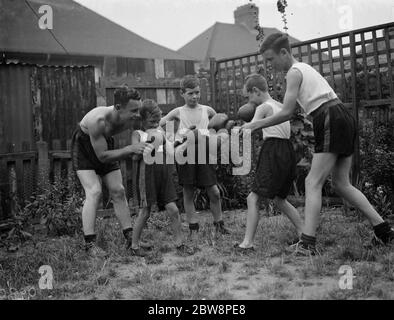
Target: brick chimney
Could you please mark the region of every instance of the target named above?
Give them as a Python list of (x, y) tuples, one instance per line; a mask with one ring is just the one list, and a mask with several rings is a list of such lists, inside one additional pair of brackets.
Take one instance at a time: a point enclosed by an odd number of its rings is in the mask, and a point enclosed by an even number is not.
[(243, 25), (249, 30), (254, 32), (255, 30), (256, 32), (255, 27), (258, 25), (259, 9), (254, 3), (250, 3), (239, 7), (234, 11), (234, 14), (235, 24), (242, 25)]

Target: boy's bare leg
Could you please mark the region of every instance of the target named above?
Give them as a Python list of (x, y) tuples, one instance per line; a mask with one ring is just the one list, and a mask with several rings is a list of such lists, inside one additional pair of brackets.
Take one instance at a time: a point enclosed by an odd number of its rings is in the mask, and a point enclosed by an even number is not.
[(184, 205), (186, 215), (187, 223), (191, 224), (195, 224), (199, 222), (199, 220), (196, 214), (196, 212), (194, 202), (195, 187), (190, 185), (187, 185), (183, 187), (183, 191)]
[(175, 246), (178, 247), (183, 244), (183, 239), (181, 222), (179, 214), (179, 210), (175, 203), (171, 202), (165, 206), (166, 210), (167, 213), (171, 221), (171, 228), (175, 237)]
[(95, 225), (97, 208), (98, 208), (102, 193), (102, 189), (100, 179), (94, 170), (80, 170), (82, 171), (77, 171), (77, 175), (80, 181), (85, 192), (85, 200), (82, 211), (82, 219), (83, 229), (84, 235), (95, 235)]
[(125, 191), (122, 181), (122, 175), (120, 170), (116, 170), (109, 173), (102, 178), (108, 189), (113, 202), (115, 213), (120, 222), (123, 230), (126, 230), (132, 228), (132, 222)]
[(209, 197), (210, 201), (210, 208), (214, 219), (214, 223), (215, 231), (217, 234), (228, 235), (232, 232), (224, 226), (224, 223), (222, 215), (222, 210), (220, 193), (219, 189), (217, 185), (212, 186), (207, 188), (207, 193)]
[(247, 220), (245, 236), (243, 242), (238, 246), (244, 249), (253, 247), (254, 239), (256, 232), (259, 220), (259, 212), (258, 203), (259, 197), (256, 193), (252, 192), (248, 195), (247, 202)]
[(296, 208), (292, 205), (285, 199), (279, 198), (280, 197), (275, 197), (274, 201), (279, 210), (285, 214), (289, 219), (295, 227), (297, 232), (298, 236), (301, 236), (303, 228), (303, 223), (299, 213)]
[(208, 187), (206, 188), (208, 196), (210, 200), (210, 208), (215, 222), (218, 222), (222, 220), (222, 208), (220, 198), (220, 192), (217, 185), (213, 185), (215, 186)]
[(132, 249), (139, 249), (140, 247), (140, 240), (143, 228), (144, 228), (150, 216), (150, 212), (151, 210), (150, 206), (149, 206), (139, 210), (139, 213), (137, 219), (136, 219), (132, 237)]
[(336, 193), (356, 208), (360, 210), (364, 215), (368, 219), (372, 226), (378, 225), (384, 222), (384, 221), (370, 203), (363, 193), (353, 186), (350, 182), (349, 178), (352, 162), (352, 156), (344, 158), (339, 158), (335, 165), (332, 176), (333, 180), (333, 186)]
[(327, 178), (332, 171), (337, 160), (337, 155), (330, 153), (316, 153), (313, 157), (311, 169), (305, 181), (306, 196), (305, 213), (305, 223), (303, 231), (304, 234), (311, 237), (315, 237), (317, 228), (320, 220), (320, 214), (322, 203), (322, 188)]

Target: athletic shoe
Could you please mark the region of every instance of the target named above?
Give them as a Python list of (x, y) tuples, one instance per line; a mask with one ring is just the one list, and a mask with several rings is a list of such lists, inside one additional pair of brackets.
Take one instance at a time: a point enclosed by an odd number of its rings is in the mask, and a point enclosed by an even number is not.
[(290, 245), (289, 251), (298, 256), (313, 256), (320, 255), (320, 253), (317, 249), (315, 245), (308, 245), (306, 244), (301, 240), (300, 239), (297, 243), (291, 246)]
[(190, 247), (185, 244), (181, 244), (181, 245), (176, 247), (177, 253), (181, 255), (182, 256), (190, 256), (195, 254), (197, 250), (194, 249)]
[(139, 246), (145, 250), (151, 251), (152, 249), (153, 251), (154, 245), (152, 243), (144, 242), (140, 241), (140, 242)]
[(86, 243), (85, 246), (85, 250), (88, 256), (92, 258), (100, 258), (100, 259), (108, 257), (109, 254), (105, 251), (99, 247), (93, 242), (89, 243)]
[(392, 227), (389, 232), (384, 237), (380, 237), (380, 238), (375, 235), (371, 242), (372, 244), (372, 246), (380, 246), (389, 245), (393, 243), (394, 243), (394, 230)]
[(189, 224), (189, 227), (190, 235), (193, 231), (198, 233), (199, 231), (199, 223), (192, 223), (194, 224)]
[(393, 243), (394, 243), (394, 229), (392, 228), (391, 228), (389, 233), (386, 236), (384, 240), (382, 238), (383, 243), (386, 245)]
[(234, 247), (235, 251), (243, 254), (246, 254), (255, 252), (255, 248), (253, 246), (251, 247), (246, 248), (240, 247), (240, 243), (236, 243), (235, 245), (234, 243), (233, 249)]
[(223, 235), (227, 235), (231, 234), (229, 230), (224, 227), (224, 222), (222, 219), (221, 221), (215, 222), (213, 223), (215, 228), (216, 233), (221, 233)]
[(140, 247), (136, 249), (132, 248), (129, 249), (130, 253), (132, 256), (143, 257), (147, 256), (149, 253), (145, 250), (142, 248)]
[(300, 239), (298, 236), (297, 238), (291, 239), (286, 242), (288, 246), (292, 246), (296, 244), (300, 241)]

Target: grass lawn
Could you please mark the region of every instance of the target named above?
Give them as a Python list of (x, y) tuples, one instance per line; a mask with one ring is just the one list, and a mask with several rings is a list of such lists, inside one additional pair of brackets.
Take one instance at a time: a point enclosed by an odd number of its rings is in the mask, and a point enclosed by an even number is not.
[[(98, 220), (98, 244), (111, 254), (107, 260), (91, 260), (84, 254), (82, 237), (66, 237), (53, 239), (36, 237), (31, 241), (24, 243), (16, 253), (9, 254), (0, 246), (0, 299), (7, 297), (11, 287), (20, 292), (25, 288), (35, 288), (34, 299), (208, 299), (355, 299), (394, 299), (394, 246), (366, 249), (365, 245), (369, 243), (372, 235), (370, 226), (353, 212), (344, 215), (342, 208), (326, 208), (323, 213), (317, 242), (323, 255), (316, 257), (296, 257), (286, 252), (287, 242), (295, 237), (293, 228), (284, 216), (261, 217), (255, 243), (257, 251), (246, 254), (236, 252), (233, 248), (234, 243), (242, 240), (246, 221), (245, 210), (228, 211), (224, 213), (225, 224), (233, 231), (231, 235), (216, 238), (213, 233), (212, 218), (210, 212), (202, 212), (199, 238), (188, 240), (197, 244), (201, 250), (193, 256), (186, 257), (178, 256), (174, 249), (169, 223), (164, 213), (153, 213), (142, 238), (154, 242), (155, 248), (149, 257), (139, 258), (128, 255), (124, 248), (124, 240), (116, 218)], [(39, 290), (38, 285), (40, 277), (38, 271), (41, 265), (50, 265), (53, 270), (53, 290)], [(341, 290), (339, 286), (340, 275), (338, 271), (343, 264), (353, 268), (353, 290)], [(189, 230), (184, 223), (185, 236)]]

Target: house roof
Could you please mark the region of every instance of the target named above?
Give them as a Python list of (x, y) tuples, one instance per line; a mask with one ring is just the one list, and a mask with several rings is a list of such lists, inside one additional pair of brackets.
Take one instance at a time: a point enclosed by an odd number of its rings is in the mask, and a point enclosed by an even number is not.
[[(0, 0), (0, 51), (35, 53), (62, 54), (68, 53), (74, 55), (101, 56), (111, 56), (156, 59), (193, 60), (185, 55), (156, 44), (132, 32), (85, 7), (71, 0)], [(51, 34), (49, 30), (40, 30), (38, 21), (42, 14), (38, 13), (39, 7), (46, 4), (52, 7), (54, 16), (52, 32), (55, 38)]]
[[(215, 24), (192, 40), (184, 46), (178, 50), (178, 52), (192, 57), (199, 61), (205, 61), (212, 57), (216, 59), (223, 59), (253, 53), (258, 51), (258, 43), (256, 40), (256, 33), (251, 32), (248, 28), (242, 25), (217, 22)], [(281, 32), (275, 28), (264, 28), (264, 34), (267, 36), (273, 33)], [(300, 42), (300, 41), (290, 36), (289, 37), (291, 45), (292, 43)]]

